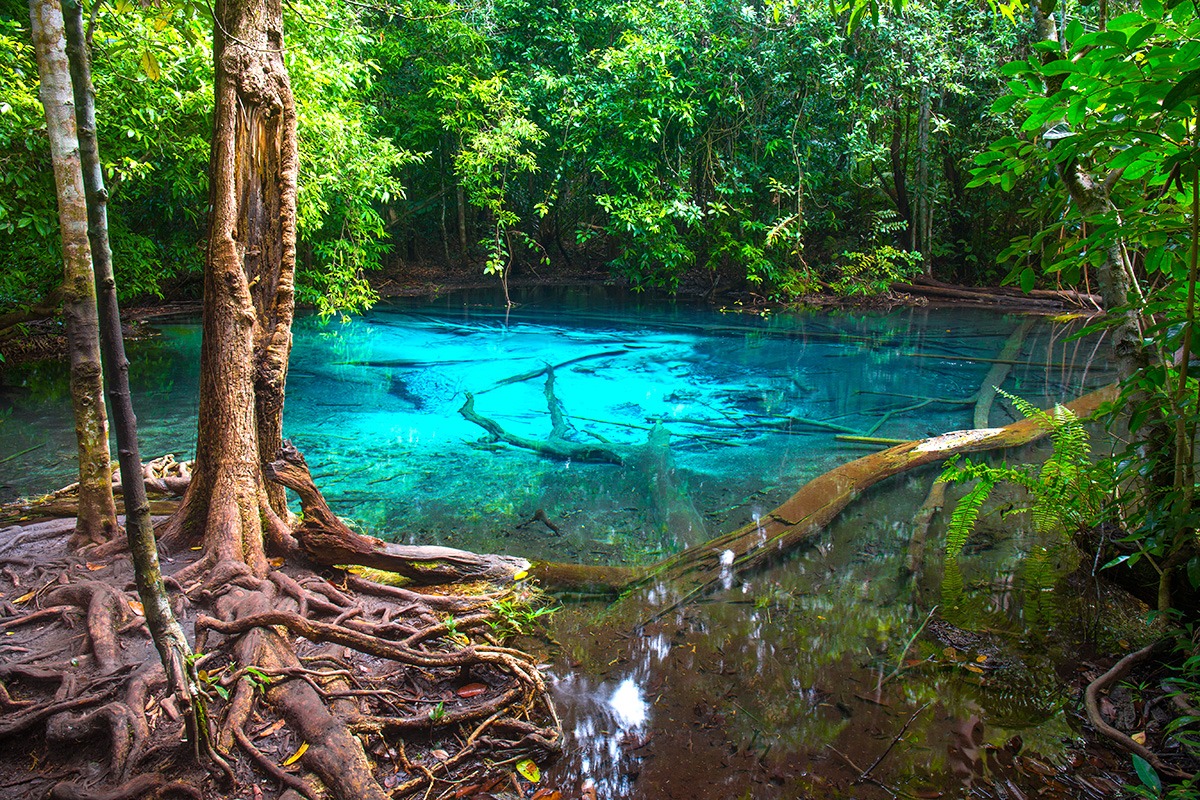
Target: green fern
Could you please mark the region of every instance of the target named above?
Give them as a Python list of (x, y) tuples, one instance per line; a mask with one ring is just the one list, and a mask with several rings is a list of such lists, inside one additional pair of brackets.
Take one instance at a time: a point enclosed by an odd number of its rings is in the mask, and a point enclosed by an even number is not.
[(1030, 499), (1028, 507), (1014, 510), (1030, 512), (1035, 531), (1044, 537), (1065, 539), (1070, 533), (1098, 523), (1105, 509), (1105, 499), (1112, 482), (1092, 461), (1088, 434), (1082, 422), (1067, 408), (1059, 406), (1047, 412), (1012, 394), (999, 390), (1026, 418), (1036, 422), (1050, 433), (1053, 445), (1052, 452), (1042, 465), (990, 465), (956, 457), (948, 461), (938, 480), (950, 483), (976, 482), (957, 502), (947, 526), (945, 558), (948, 567), (957, 567), (957, 560), (976, 525), (982, 508), (997, 485), (1008, 482), (1025, 489)]

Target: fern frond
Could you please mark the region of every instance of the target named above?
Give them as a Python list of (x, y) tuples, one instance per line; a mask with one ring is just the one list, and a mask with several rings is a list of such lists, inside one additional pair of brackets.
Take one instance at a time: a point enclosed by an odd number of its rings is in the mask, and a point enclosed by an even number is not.
[(990, 495), (996, 484), (992, 476), (983, 476), (957, 503), (952, 513), (947, 528), (945, 557), (947, 561), (957, 559), (974, 528), (983, 504)]

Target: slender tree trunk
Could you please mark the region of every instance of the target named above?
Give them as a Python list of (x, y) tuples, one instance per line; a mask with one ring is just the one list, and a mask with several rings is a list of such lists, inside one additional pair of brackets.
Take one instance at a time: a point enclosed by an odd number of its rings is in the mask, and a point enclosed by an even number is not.
[(468, 236), (466, 218), (466, 209), (465, 192), (460, 182), (456, 187), (457, 219), (458, 234), (460, 257), (464, 265), (468, 258)]
[(267, 569), (263, 534), (281, 546), (288, 535), (281, 517), (286, 514), (282, 487), (268, 486), (263, 470), (282, 446), (282, 412), (294, 306), (295, 218), (297, 162), (295, 106), (283, 58), (282, 12), (279, 0), (218, 0), (214, 14), (215, 116), (210, 171), (212, 213), (204, 282), (203, 333), (200, 361), (200, 405), (196, 461), (192, 482), (180, 509), (164, 534), (169, 540), (203, 538), (208, 562), (239, 561), (261, 576)]
[(129, 364), (125, 353), (107, 223), (107, 200), (96, 136), (95, 93), (91, 77), (89, 55), (85, 43), (81, 0), (61, 0), (65, 21), (66, 41), (79, 135), (80, 159), (87, 206), (89, 236), (98, 291), (101, 347), (119, 457), (129, 548), (134, 564), (138, 591), (151, 635), (161, 658), (172, 692), (181, 698), (184, 710), (190, 709), (195, 688), (189, 675), (190, 646), (172, 610), (162, 576), (141, 466), (136, 423), (128, 380)]
[(107, 422), (104, 406), (96, 295), (88, 233), (88, 217), (79, 157), (74, 101), (65, 46), (62, 12), (56, 0), (30, 0), (30, 21), (41, 83), (40, 97), (45, 109), (57, 193), (64, 267), (63, 312), (66, 320), (70, 369), (70, 387), (78, 446), (79, 468), (79, 506), (72, 546), (103, 542), (112, 538), (118, 530), (112, 487)]
[(901, 109), (898, 101), (895, 105), (892, 135), (889, 149), (892, 173), (892, 181), (894, 190), (892, 194), (897, 207), (897, 213), (906, 224), (903, 246), (905, 250), (913, 250), (915, 241), (915, 228), (906, 179), (906, 166), (904, 156), (904, 142), (900, 119)]
[(916, 172), (916, 182), (917, 204), (915, 224), (915, 233), (916, 249), (921, 253), (924, 272), (926, 276), (932, 276), (931, 247), (931, 231), (932, 211), (929, 172), (929, 139), (931, 115), (931, 101), (928, 85), (922, 85), (920, 89), (918, 117), (918, 158)]

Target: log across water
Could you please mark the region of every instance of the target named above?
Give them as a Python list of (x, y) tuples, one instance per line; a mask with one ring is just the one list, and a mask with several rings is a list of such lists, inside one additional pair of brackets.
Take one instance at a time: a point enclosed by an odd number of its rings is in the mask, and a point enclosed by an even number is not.
[[(484, 578), (509, 581), (525, 572), (551, 591), (607, 591), (616, 593), (670, 586), (674, 607), (709, 590), (728, 577), (758, 569), (782, 557), (819, 532), (866, 489), (887, 478), (957, 455), (1021, 446), (1045, 437), (1048, 432), (1034, 420), (1024, 419), (1002, 427), (960, 431), (903, 443), (849, 462), (812, 479), (780, 506), (747, 525), (643, 568), (597, 566), (525, 560), (509, 556), (483, 555), (448, 548), (407, 546), (388, 543), (351, 531), (333, 514), (315, 486), (301, 455), (288, 447), (272, 465), (272, 478), (300, 494), (305, 520), (296, 535), (302, 549), (319, 564), (358, 564), (399, 573), (422, 583)], [(1112, 384), (1065, 405), (1079, 417), (1089, 418), (1117, 399), (1119, 389)]]

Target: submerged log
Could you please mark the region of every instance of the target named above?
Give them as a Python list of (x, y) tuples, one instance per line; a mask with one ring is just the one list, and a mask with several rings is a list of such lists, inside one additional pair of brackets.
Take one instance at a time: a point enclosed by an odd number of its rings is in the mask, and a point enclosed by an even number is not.
[(1013, 365), (1013, 361), (1019, 354), (1028, 332), (1032, 329), (1034, 322), (1033, 318), (1026, 318), (1009, 337), (999, 355), (992, 365), (977, 393), (973, 419), (975, 428), (986, 428), (989, 422), (991, 410), (999, 387), (1007, 377)]
[(351, 531), (330, 509), (314, 482), (304, 458), (290, 442), (285, 442), (276, 460), (268, 466), (268, 477), (297, 493), (300, 497), (304, 520), (294, 534), (303, 552), (315, 562), (328, 566), (352, 564), (397, 573), (417, 583), (428, 584), (478, 580), (511, 581), (531, 567), (527, 560), (511, 556), (479, 554), (447, 547), (399, 545)]

